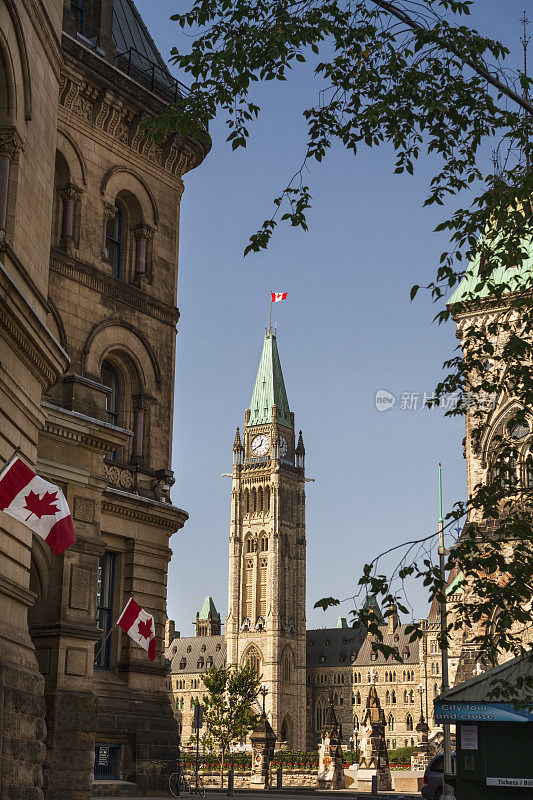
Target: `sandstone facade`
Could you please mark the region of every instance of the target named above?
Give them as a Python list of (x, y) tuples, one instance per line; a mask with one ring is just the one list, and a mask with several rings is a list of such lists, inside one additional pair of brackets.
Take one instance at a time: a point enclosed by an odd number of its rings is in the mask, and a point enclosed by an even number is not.
[[(202, 162), (210, 146), (207, 138), (201, 143), (170, 138), (156, 146), (141, 129), (141, 121), (180, 94), (133, 4), (127, 0), (93, 0), (80, 5), (49, 0), (45, 4), (0, 1), (1, 94), (0, 169), (0, 307), (3, 321), (0, 342), (0, 456), (7, 459), (17, 445), (37, 472), (62, 487), (73, 515), (78, 542), (58, 557), (28, 529), (2, 515), (0, 553), (0, 707), (2, 750), (0, 794), (8, 800), (86, 800), (93, 782), (95, 743), (113, 754), (112, 767), (120, 778), (135, 780), (148, 764), (159, 763), (163, 772), (174, 764), (177, 740), (176, 723), (165, 692), (165, 665), (162, 657), (170, 535), (182, 527), (188, 514), (170, 503), (172, 427), (180, 199), (183, 191), (182, 175)], [(159, 655), (155, 662), (112, 624), (130, 595), (155, 616)]]

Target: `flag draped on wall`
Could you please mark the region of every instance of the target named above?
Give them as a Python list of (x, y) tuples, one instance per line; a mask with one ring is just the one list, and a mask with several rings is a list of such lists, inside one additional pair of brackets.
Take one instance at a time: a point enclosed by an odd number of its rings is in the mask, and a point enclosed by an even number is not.
[(156, 652), (156, 644), (154, 618), (131, 598), (126, 605), (116, 623), (136, 642), (148, 652), (148, 656), (151, 661), (155, 660)]
[(46, 541), (54, 553), (58, 555), (75, 542), (76, 538), (73, 523), (68, 504), (60, 488), (40, 477), (20, 459), (16, 459), (8, 464), (0, 474), (0, 510), (20, 521)]

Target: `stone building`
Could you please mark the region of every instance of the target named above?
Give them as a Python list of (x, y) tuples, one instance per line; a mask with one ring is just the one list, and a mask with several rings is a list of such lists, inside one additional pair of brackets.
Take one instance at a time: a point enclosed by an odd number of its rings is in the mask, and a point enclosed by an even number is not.
[[(150, 141), (139, 124), (179, 96), (180, 88), (170, 74), (131, 0), (25, 3), (0, 0), (0, 107), (0, 262), (2, 333), (0, 340), (0, 456), (7, 459), (16, 446), (39, 473), (62, 487), (73, 513), (77, 543), (57, 557), (23, 525), (1, 515), (0, 558), (0, 716), (1, 720), (0, 797), (20, 800), (89, 798), (93, 777), (95, 743), (103, 751), (96, 764), (114, 776), (136, 780), (147, 765), (173, 761), (177, 727), (165, 690), (165, 665), (162, 649), (170, 536), (185, 524), (187, 513), (172, 505), (169, 493), (173, 480), (170, 468), (176, 322), (178, 226), (183, 174), (201, 163), (210, 143), (170, 137), (161, 146)], [(150, 663), (144, 651), (112, 625), (131, 594), (155, 617), (159, 656)]]
[[(225, 637), (220, 632), (220, 615), (208, 596), (196, 618), (194, 637), (169, 636), (166, 655), (171, 663), (166, 685), (182, 730), (182, 740), (185, 745), (192, 735), (192, 707), (203, 695), (202, 673), (211, 665), (255, 663), (267, 688), (266, 711), (278, 741), (291, 750), (315, 749), (319, 742), (330, 696), (346, 745), (359, 725), (370, 687), (374, 683), (387, 719), (387, 744), (392, 749), (417, 743), (416, 725), (420, 718), (420, 703), (432, 722), (432, 700), (440, 690), (440, 654), (437, 641), (439, 622), (436, 605), (431, 608), (427, 619), (422, 621), (424, 635), (420, 643), (411, 644), (395, 610), (384, 620), (375, 601), (371, 601), (382, 623), (384, 642), (396, 648), (404, 663), (400, 664), (373, 652), (366, 630), (350, 628), (343, 617), (333, 629), (305, 630), (305, 453), (301, 433), (296, 444), (293, 417), (287, 399), (275, 333), (268, 331), (265, 340), (249, 408), (246, 412), (243, 441), (237, 429), (233, 449), (229, 568), (229, 598)], [(169, 634), (175, 623), (168, 621)]]
[[(467, 473), (467, 495), (472, 498), (477, 486), (486, 484), (493, 475), (499, 474), (508, 493), (505, 502), (516, 509), (525, 510), (533, 484), (533, 419), (527, 415), (525, 424), (514, 419), (520, 406), (507, 382), (506, 389), (495, 398), (489, 397), (477, 405), (469, 404), (466, 412), (464, 448)], [(530, 256), (518, 267), (499, 268), (489, 277), (497, 284), (505, 284), (507, 288), (498, 299), (490, 297), (486, 288), (476, 297), (485, 267), (478, 256), (471, 264), (465, 277), (448, 302), (457, 326), (457, 337), (465, 349), (469, 328), (486, 332), (494, 349), (496, 360), (486, 365), (489, 370), (494, 369), (510, 334), (504, 327), (509, 320), (520, 331), (519, 311), (511, 310), (511, 302), (523, 293), (524, 279), (530, 280), (533, 272), (533, 253), (529, 247)], [(473, 626), (456, 634), (450, 648), (450, 684), (459, 683), (475, 676), (489, 667), (473, 638), (482, 631), (480, 626)], [(463, 535), (475, 524), (480, 534), (494, 541), (493, 532), (504, 519), (483, 519), (481, 510), (470, 507)], [(467, 583), (461, 584), (462, 574), (457, 567), (452, 576), (448, 591), (453, 609), (453, 599), (475, 600)], [(497, 545), (508, 558), (512, 559), (517, 540), (507, 534)], [(517, 624), (512, 631), (525, 642), (533, 644), (533, 630), (530, 624), (523, 626)], [(512, 446), (512, 454), (502, 459), (499, 453), (504, 444)], [(501, 653), (502, 662), (512, 657), (513, 653)], [(531, 614), (531, 604), (527, 610)]]

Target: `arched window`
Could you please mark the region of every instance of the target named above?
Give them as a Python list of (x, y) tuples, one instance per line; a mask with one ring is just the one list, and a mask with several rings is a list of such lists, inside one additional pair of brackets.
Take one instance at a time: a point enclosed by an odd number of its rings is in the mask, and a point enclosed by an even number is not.
[(338, 696), (336, 692), (334, 695), (334, 705), (338, 705)]
[[(253, 615), (253, 562), (251, 558), (247, 558), (245, 566), (244, 585), (244, 613), (247, 618), (251, 620)], [(253, 540), (249, 539), (248, 542), (251, 546)]]
[(258, 507), (261, 512), (264, 510), (263, 505), (263, 490), (261, 486), (258, 491)]
[(293, 663), (292, 654), (290, 650), (285, 650), (282, 659), (282, 680), (286, 682), (291, 682), (293, 675)]
[(257, 512), (257, 495), (256, 490), (254, 487), (252, 490), (252, 504), (253, 512)]
[(354, 714), (353, 719), (353, 725), (355, 731), (359, 730), (359, 722), (357, 714)]
[(389, 731), (394, 731), (395, 722), (394, 717), (392, 714), (389, 714), (388, 721), (388, 727)]
[(264, 552), (268, 550), (268, 538), (266, 535), (261, 538), (261, 551)]
[(386, 695), (386, 704), (389, 705), (390, 705), (391, 701), (391, 695), (389, 690), (387, 690)]
[(124, 231), (123, 214), (120, 204), (116, 204), (117, 211), (113, 219), (107, 221), (106, 230), (106, 240), (105, 249), (106, 257), (110, 264), (112, 269), (112, 273), (114, 277), (120, 279), (122, 272), (123, 242)]
[(403, 674), (403, 680), (405, 683), (406, 679), (406, 672), (404, 669)]
[(392, 704), (396, 704), (396, 694), (394, 688), (392, 691), (392, 696), (391, 698)]
[(270, 508), (270, 487), (268, 486), (266, 487), (265, 506), (265, 511), (269, 512)]
[(356, 695), (356, 704), (359, 705), (361, 704), (361, 695), (359, 691), (358, 691)]
[(250, 511), (250, 499), (248, 490), (246, 490), (245, 493), (245, 503), (246, 513), (248, 514)]
[(243, 661), (254, 668), (259, 678), (261, 674), (261, 665), (262, 661), (260, 652), (255, 646), (251, 646), (245, 653)]
[(438, 693), (438, 686), (435, 682), (434, 687), (434, 694), (435, 696), (438, 695), (439, 691)]
[(408, 691), (406, 690), (404, 690), (404, 703), (407, 704), (408, 702)]
[(435, 663), (433, 662), (431, 666), (431, 674), (434, 675), (435, 675)]
[(406, 720), (406, 729), (409, 731), (413, 731), (414, 727), (413, 726), (413, 719), (411, 715), (412, 714), (408, 714)]
[(412, 688), (410, 691), (410, 704), (412, 704), (413, 705), (415, 701), (414, 698), (414, 691)]
[(102, 383), (110, 389), (110, 393), (106, 397), (106, 410), (109, 416), (109, 422), (114, 425), (119, 425), (120, 419), (120, 412), (121, 392), (119, 375), (113, 364), (109, 360), (104, 360), (102, 364), (101, 375)]
[(397, 680), (396, 673), (394, 670), (393, 675), (393, 676), (392, 680), (395, 684)]

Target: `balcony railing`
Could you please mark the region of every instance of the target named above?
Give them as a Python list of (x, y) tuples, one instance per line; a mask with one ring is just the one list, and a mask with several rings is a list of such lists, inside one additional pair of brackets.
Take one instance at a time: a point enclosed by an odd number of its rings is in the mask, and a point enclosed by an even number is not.
[(115, 65), (123, 72), (153, 92), (169, 102), (175, 102), (189, 91), (187, 87), (168, 73), (161, 67), (134, 48), (129, 49), (114, 56)]

